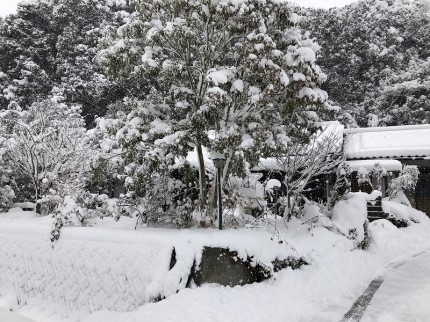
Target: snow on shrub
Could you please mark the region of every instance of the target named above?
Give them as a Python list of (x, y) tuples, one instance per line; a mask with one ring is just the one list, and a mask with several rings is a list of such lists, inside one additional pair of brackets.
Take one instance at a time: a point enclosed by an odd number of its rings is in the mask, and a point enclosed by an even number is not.
[(371, 195), (364, 193), (358, 192), (356, 193), (348, 193), (345, 197), (345, 199), (338, 202), (332, 210), (332, 216), (331, 218), (334, 225), (347, 237), (354, 240), (356, 247), (365, 240), (365, 223), (367, 219), (367, 200)]
[(311, 228), (319, 226), (320, 226), (328, 228), (334, 227), (329, 217), (325, 214), (323, 212), (321, 208), (321, 205), (314, 202), (307, 202), (304, 206), (302, 212), (303, 215), (300, 218), (303, 224), (308, 224)]
[(338, 167), (336, 174), (336, 179), (334, 187), (334, 191), (332, 192), (332, 196), (329, 205), (329, 209), (332, 209), (334, 205), (346, 195), (350, 191), (351, 185), (351, 176), (352, 170), (350, 166), (346, 163), (342, 162)]
[(51, 229), (51, 241), (59, 240), (60, 235), (60, 231), (63, 226), (84, 226), (88, 225), (90, 219), (97, 217), (112, 217), (118, 220), (122, 211), (117, 199), (111, 198), (104, 194), (92, 194), (87, 191), (83, 191), (77, 196), (65, 196), (63, 200), (58, 207), (55, 213), (55, 219)]
[(395, 199), (391, 200), (383, 200), (382, 205), (384, 212), (388, 213), (392, 220), (391, 220), (396, 226), (400, 225), (404, 227), (409, 225), (413, 222), (419, 223), (419, 222), (423, 221), (428, 218), (424, 213), (407, 205), (402, 204), (398, 200)]
[(12, 204), (13, 198), (15, 197), (15, 193), (11, 186), (7, 184), (3, 184), (3, 178), (1, 174), (0, 175), (0, 212), (2, 212), (8, 210)]

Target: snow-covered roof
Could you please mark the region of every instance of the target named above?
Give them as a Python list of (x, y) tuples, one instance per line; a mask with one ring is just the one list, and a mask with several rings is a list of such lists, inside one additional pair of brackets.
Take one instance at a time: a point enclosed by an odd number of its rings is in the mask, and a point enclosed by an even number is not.
[(349, 129), (345, 130), (344, 153), (347, 159), (398, 158), (398, 159), (422, 157), (430, 157), (430, 124), (422, 125), (399, 126), (387, 127), (363, 128)]
[(340, 144), (342, 144), (344, 130), (345, 130), (344, 126), (338, 121), (326, 121), (324, 122), (320, 122), (320, 125), (322, 130), (317, 132), (316, 139), (317, 142), (326, 142), (329, 140), (334, 140), (338, 142)]
[(374, 166), (374, 165), (378, 163), (379, 164), (385, 169), (388, 171), (400, 171), (402, 170), (402, 166), (401, 162), (397, 160), (377, 159), (371, 159), (369, 160), (357, 160), (345, 161), (345, 163), (349, 165), (351, 167), (352, 171), (358, 171), (361, 167), (366, 168), (370, 171)]

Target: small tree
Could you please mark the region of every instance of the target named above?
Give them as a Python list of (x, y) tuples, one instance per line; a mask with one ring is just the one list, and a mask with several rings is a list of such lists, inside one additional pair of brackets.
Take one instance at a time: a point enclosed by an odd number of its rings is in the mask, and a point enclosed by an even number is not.
[(337, 167), (342, 160), (342, 156), (341, 152), (342, 144), (341, 136), (336, 128), (329, 127), (311, 136), (310, 142), (290, 141), (287, 146), (286, 154), (282, 157), (277, 157), (274, 166), (285, 174), (283, 182), (286, 188), (285, 198), (281, 198), (287, 216), (290, 217), (296, 213), (295, 209), (299, 204), (300, 200), (304, 198), (310, 183), (312, 183), (318, 176), (330, 173)]
[(28, 110), (23, 111), (18, 108), (13, 110), (7, 110), (1, 114), (1, 122), (5, 124), (2, 135), (6, 138), (3, 142), (3, 148), (13, 170), (15, 176), (20, 176), (28, 179), (30, 185), (34, 192), (34, 200), (37, 204), (37, 212), (41, 213), (42, 202), (58, 202), (57, 196), (64, 197), (78, 187), (82, 186), (85, 180), (84, 174), (87, 169), (92, 143), (86, 131), (79, 107), (75, 106), (69, 106), (60, 102), (55, 97), (51, 99), (32, 104)]
[(419, 173), (417, 166), (412, 165), (410, 166), (404, 166), (399, 176), (391, 181), (390, 186), (390, 190), (389, 195), (390, 199), (397, 198), (398, 193), (406, 191), (411, 191), (415, 190), (416, 185), (418, 181)]
[(345, 196), (350, 191), (351, 187), (351, 176), (352, 170), (350, 166), (343, 161), (339, 166), (336, 172), (336, 179), (334, 187), (334, 191), (329, 204), (329, 209), (333, 208), (335, 204)]

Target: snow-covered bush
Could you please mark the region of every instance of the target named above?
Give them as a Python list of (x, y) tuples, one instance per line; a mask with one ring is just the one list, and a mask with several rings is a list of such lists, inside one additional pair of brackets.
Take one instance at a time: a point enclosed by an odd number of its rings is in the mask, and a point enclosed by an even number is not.
[(339, 166), (336, 172), (336, 180), (334, 186), (334, 190), (332, 194), (329, 206), (329, 209), (332, 209), (334, 205), (346, 195), (350, 191), (351, 185), (351, 176), (352, 170), (350, 166), (344, 162), (339, 165)]
[(410, 206), (410, 204), (404, 196), (404, 191), (414, 191), (418, 181), (419, 173), (417, 166), (412, 165), (410, 166), (404, 166), (399, 176), (391, 181), (390, 186), (390, 190), (389, 195), (390, 199), (397, 198), (401, 198), (403, 202)]
[(333, 173), (342, 161), (342, 156), (341, 152), (342, 146), (341, 139), (343, 131), (343, 127), (339, 127), (337, 122), (330, 123), (324, 124), (320, 130), (312, 134), (305, 140), (291, 140), (286, 144), (284, 153), (278, 156), (274, 160), (274, 165), (269, 165), (278, 171), (282, 172), (284, 176), (283, 183), (285, 190), (284, 196), (279, 199), (282, 207), (285, 211), (285, 215), (289, 218), (295, 215), (300, 215), (302, 206), (311, 185), (317, 183), (323, 177), (328, 174)]
[(118, 199), (112, 198), (104, 194), (91, 194), (90, 192), (81, 190), (74, 196), (68, 195), (58, 200), (55, 208), (54, 215), (55, 220), (51, 228), (51, 241), (59, 240), (62, 226), (85, 226), (90, 224), (90, 220), (97, 217), (101, 218), (106, 217), (112, 217), (118, 220), (123, 210)]
[(387, 176), (388, 173), (386, 169), (379, 163), (375, 163), (373, 167), (370, 172), (370, 175), (374, 181), (375, 184), (374, 189), (380, 191), (381, 191), (381, 182), (383, 177)]
[(0, 169), (0, 212), (3, 212), (9, 209), (15, 196), (15, 193), (12, 187), (13, 185), (12, 179), (10, 178), (9, 177), (7, 173), (3, 173), (1, 167)]
[(400, 227), (405, 227), (410, 225), (415, 222), (416, 223), (423, 221), (428, 220), (427, 216), (422, 212), (418, 210), (411, 207), (411, 206), (400, 203), (399, 200), (394, 199), (392, 200), (383, 200), (382, 205), (384, 212), (389, 214), (388, 220), (392, 222), (395, 226)]
[(1, 130), (0, 133), (0, 212), (6, 211), (10, 207), (15, 196), (15, 192), (13, 188), (14, 184), (14, 180), (12, 174), (12, 170), (9, 163), (6, 158), (4, 146), (5, 139), (1, 137)]
[(357, 181), (359, 185), (369, 184), (372, 188), (373, 188), (370, 177), (370, 171), (365, 167), (360, 167), (358, 171), (357, 172)]

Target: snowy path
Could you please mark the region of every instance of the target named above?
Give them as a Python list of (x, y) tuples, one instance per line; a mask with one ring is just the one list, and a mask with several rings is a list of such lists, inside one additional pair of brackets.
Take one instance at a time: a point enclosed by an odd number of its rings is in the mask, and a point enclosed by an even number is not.
[(430, 296), (430, 252), (425, 252), (402, 265), (387, 275), (382, 285), (376, 293), (365, 312), (361, 322), (380, 321), (389, 321), (393, 322), (398, 321), (407, 322), (430, 321), (430, 308), (429, 304)]
[(0, 307), (0, 322), (34, 322), (34, 321), (30, 319), (16, 313), (12, 312), (7, 309)]
[(418, 322), (430, 321), (430, 307), (427, 305), (430, 298), (430, 251), (415, 254), (410, 260), (398, 262), (390, 266), (388, 273), (375, 279), (357, 301), (346, 315), (343, 321), (380, 322)]

